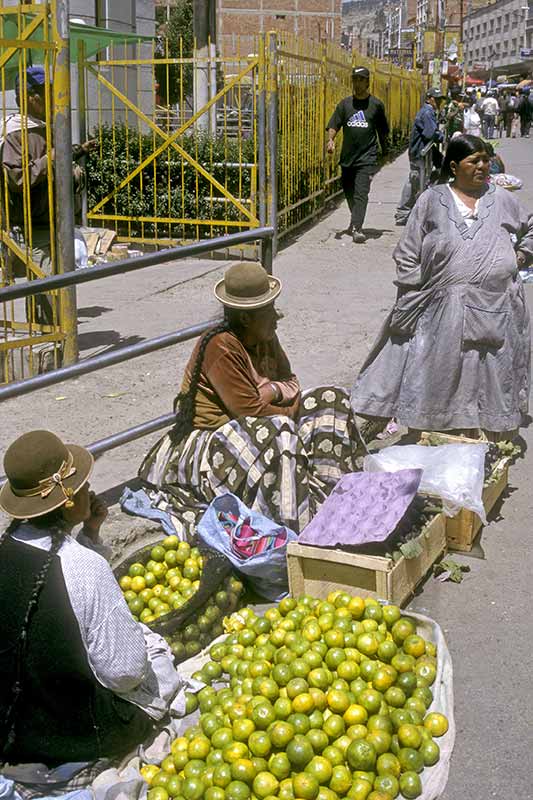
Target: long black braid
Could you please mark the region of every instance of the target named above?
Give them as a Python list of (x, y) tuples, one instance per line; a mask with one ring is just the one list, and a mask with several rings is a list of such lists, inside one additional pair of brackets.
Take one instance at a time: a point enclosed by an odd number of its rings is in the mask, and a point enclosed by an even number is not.
[(177, 444), (189, 435), (193, 429), (196, 405), (196, 395), (206, 349), (210, 341), (220, 333), (231, 332), (238, 334), (240, 329), (240, 311), (225, 307), (224, 312), (224, 318), (222, 322), (210, 330), (203, 336), (192, 371), (190, 383), (187, 391), (179, 393), (174, 400), (173, 409), (176, 416), (176, 422), (169, 435), (172, 443)]
[[(22, 677), (28, 642), (28, 633), (33, 615), (38, 605), (40, 594), (46, 582), (53, 559), (57, 554), (64, 540), (64, 534), (58, 524), (61, 517), (60, 512), (52, 512), (31, 522), (43, 528), (48, 528), (51, 536), (51, 546), (44, 563), (36, 578), (25, 614), (23, 623), (16, 646), (15, 663), (15, 680), (11, 688), (11, 698), (2, 725), (2, 732), (0, 742), (0, 757), (5, 758), (15, 742), (15, 732), (16, 708), (22, 694), (23, 688)], [(21, 523), (15, 519), (8, 527), (0, 539), (0, 547)]]

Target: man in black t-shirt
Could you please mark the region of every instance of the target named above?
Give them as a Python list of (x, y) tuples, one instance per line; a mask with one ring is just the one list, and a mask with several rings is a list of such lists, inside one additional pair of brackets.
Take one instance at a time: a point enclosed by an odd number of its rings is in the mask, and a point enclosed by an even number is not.
[(334, 139), (341, 127), (343, 131), (343, 140), (340, 159), (342, 187), (351, 213), (350, 229), (355, 243), (362, 243), (367, 240), (362, 228), (366, 212), (371, 181), (377, 170), (378, 140), (383, 155), (387, 153), (389, 128), (383, 103), (369, 93), (369, 83), (370, 73), (366, 67), (355, 67), (352, 71), (353, 95), (345, 98), (338, 104), (328, 124), (328, 136), (327, 151), (331, 154), (335, 149)]

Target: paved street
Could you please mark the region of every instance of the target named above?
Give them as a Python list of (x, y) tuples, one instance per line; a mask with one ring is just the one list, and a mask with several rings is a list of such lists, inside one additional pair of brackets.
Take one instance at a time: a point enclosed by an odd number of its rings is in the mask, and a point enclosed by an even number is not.
[[(457, 737), (450, 778), (443, 800), (533, 799), (533, 783), (530, 776), (532, 698), (530, 672), (533, 608), (531, 585), (531, 519), (533, 512), (530, 453), (512, 469), (510, 491), (472, 556), (457, 557), (472, 567), (461, 586), (429, 579), (411, 607), (436, 619), (446, 631), (454, 662)], [(349, 220), (344, 204), (323, 217), (316, 225), (286, 242), (274, 265), (285, 286), (279, 306), (286, 313), (278, 332), (304, 387), (333, 382), (350, 386), (394, 296), (392, 251), (402, 231), (393, 225), (393, 214), (407, 167), (406, 155), (384, 168), (375, 180), (366, 224), (371, 236), (365, 245), (355, 246), (348, 236), (338, 236)], [(70, 441), (89, 442), (169, 411), (191, 345), (182, 345), (4, 404), (2, 412), (3, 443), (31, 428), (46, 427)], [(85, 286), (79, 290), (80, 342), (83, 356), (197, 323), (218, 312), (211, 288), (226, 266), (216, 261), (195, 261), (167, 265)], [(93, 485), (113, 497), (112, 489), (133, 478), (141, 458), (157, 435), (105, 455), (97, 462)], [(524, 179), (525, 188), (517, 194), (522, 203), (533, 210), (533, 140), (504, 140), (498, 149), (509, 171)], [(523, 432), (526, 445), (531, 445), (531, 427)], [(533, 284), (525, 288), (532, 306)]]

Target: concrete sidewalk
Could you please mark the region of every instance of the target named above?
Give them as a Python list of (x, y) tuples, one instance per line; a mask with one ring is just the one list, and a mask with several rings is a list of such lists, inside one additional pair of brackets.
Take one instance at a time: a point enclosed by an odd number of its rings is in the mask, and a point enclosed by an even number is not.
[[(482, 800), (509, 797), (525, 800), (533, 797), (533, 787), (528, 768), (532, 741), (529, 721), (533, 712), (530, 673), (532, 617), (530, 522), (533, 512), (529, 455), (512, 469), (510, 494), (482, 536), (480, 548), (469, 557), (457, 557), (473, 569), (460, 585), (438, 583), (430, 578), (411, 607), (434, 618), (445, 630), (454, 660), (457, 741), (445, 800)], [(285, 287), (279, 305), (286, 315), (279, 328), (280, 337), (305, 388), (332, 382), (350, 387), (394, 297), (392, 251), (403, 229), (394, 228), (394, 210), (407, 169), (406, 155), (383, 169), (374, 181), (366, 224), (370, 236), (366, 245), (354, 245), (349, 237), (339, 235), (349, 220), (344, 203), (283, 246), (274, 267)], [(45, 427), (55, 431), (68, 441), (87, 443), (169, 411), (192, 345), (175, 347), (2, 405), (3, 445), (30, 428)], [(166, 265), (79, 288), (81, 355), (86, 355), (199, 322), (218, 312), (211, 288), (227, 266), (210, 260)], [(93, 484), (98, 491), (110, 490), (135, 477), (137, 466), (157, 435), (104, 455), (97, 463)], [(504, 140), (499, 150), (509, 170), (524, 179), (525, 188), (517, 195), (525, 206), (533, 209), (532, 140)], [(532, 285), (526, 287), (530, 306), (533, 295)], [(529, 445), (532, 430), (525, 430), (524, 437)]]

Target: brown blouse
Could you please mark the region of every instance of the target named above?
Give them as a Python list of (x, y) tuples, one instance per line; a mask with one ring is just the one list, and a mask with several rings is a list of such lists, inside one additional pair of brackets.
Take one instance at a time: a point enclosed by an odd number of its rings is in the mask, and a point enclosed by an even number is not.
[[(300, 402), (300, 386), (296, 376), (292, 374), (289, 361), (276, 336), (271, 342), (249, 350), (245, 348), (236, 335), (230, 332), (222, 332), (211, 339), (205, 350), (196, 397), (194, 428), (215, 429), (232, 419), (242, 416), (268, 416), (280, 414), (295, 418), (298, 414)], [(192, 372), (201, 343), (201, 338), (193, 352), (186, 367), (181, 392), (186, 391), (190, 384)], [(273, 403), (274, 397), (282, 398)]]

